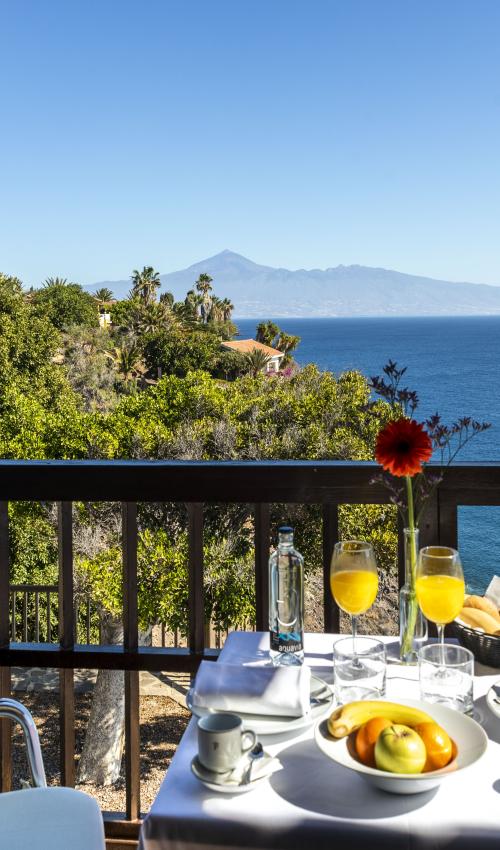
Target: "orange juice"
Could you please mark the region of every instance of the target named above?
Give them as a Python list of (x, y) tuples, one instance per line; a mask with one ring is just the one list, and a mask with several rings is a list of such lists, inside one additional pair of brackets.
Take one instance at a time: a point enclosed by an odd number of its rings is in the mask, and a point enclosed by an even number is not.
[(459, 613), (464, 604), (465, 589), (464, 580), (454, 576), (435, 574), (419, 576), (416, 581), (416, 591), (419, 604), (424, 616), (434, 623), (443, 624), (452, 622)]
[(332, 594), (338, 605), (346, 612), (354, 616), (364, 613), (370, 608), (376, 597), (378, 589), (378, 575), (374, 572), (356, 569), (346, 570), (335, 572), (331, 575), (330, 580)]

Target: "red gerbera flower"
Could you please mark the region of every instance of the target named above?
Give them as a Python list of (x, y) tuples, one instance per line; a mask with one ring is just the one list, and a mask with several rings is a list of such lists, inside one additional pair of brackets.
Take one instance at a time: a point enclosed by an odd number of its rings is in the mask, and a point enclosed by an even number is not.
[(375, 457), (385, 470), (398, 477), (409, 476), (422, 472), (422, 462), (428, 461), (432, 454), (432, 441), (422, 425), (414, 420), (402, 418), (388, 424), (378, 434), (375, 452)]

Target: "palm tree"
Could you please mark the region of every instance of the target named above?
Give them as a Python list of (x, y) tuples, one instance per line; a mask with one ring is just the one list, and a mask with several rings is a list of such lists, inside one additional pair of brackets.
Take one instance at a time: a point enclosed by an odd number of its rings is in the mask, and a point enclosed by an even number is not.
[(176, 321), (180, 330), (193, 330), (198, 324), (198, 318), (196, 305), (188, 303), (187, 299), (183, 302), (175, 302), (172, 309), (172, 316)]
[(248, 352), (244, 355), (245, 364), (249, 372), (255, 377), (261, 372), (265, 370), (270, 358), (265, 352), (255, 347), (252, 351)]
[(175, 301), (173, 293), (166, 291), (161, 294), (159, 299), (160, 303), (167, 305), (171, 308), (173, 308)]
[(141, 352), (139, 346), (133, 341), (121, 345), (114, 348), (112, 352), (105, 352), (116, 365), (117, 370), (122, 376), (126, 383), (139, 376), (144, 370), (141, 360)]
[(232, 311), (234, 310), (234, 306), (230, 300), (230, 299), (226, 297), (222, 300), (221, 304), (223, 313), (223, 321), (228, 323), (231, 319)]
[(65, 286), (69, 284), (66, 278), (62, 278), (58, 277), (51, 277), (47, 278), (44, 282), (44, 287), (48, 288), (60, 286)]
[(278, 339), (276, 343), (276, 348), (284, 354), (287, 362), (291, 359), (290, 355), (297, 347), (301, 340), (300, 336), (293, 335), (280, 331)]
[(150, 266), (148, 267), (144, 266), (142, 272), (134, 270), (131, 277), (133, 286), (131, 296), (141, 298), (147, 304), (154, 302), (156, 298), (156, 291), (161, 285), (160, 275)]
[(108, 302), (113, 300), (113, 293), (110, 289), (106, 287), (102, 287), (97, 290), (93, 293), (93, 297), (99, 302)]
[(211, 292), (212, 288), (211, 283), (212, 285), (213, 278), (209, 275), (205, 273), (201, 273), (195, 285), (197, 290), (204, 296)]
[(277, 336), (280, 332), (280, 329), (278, 325), (271, 321), (259, 323), (257, 327), (256, 338), (257, 341), (267, 345), (272, 346)]
[(199, 312), (199, 308), (202, 302), (202, 296), (195, 293), (195, 291), (191, 289), (187, 293), (184, 301), (184, 305), (187, 311), (196, 319), (198, 319)]
[(207, 317), (207, 321), (215, 323), (219, 323), (223, 321), (224, 312), (223, 309), (223, 302), (216, 295), (211, 297), (210, 309)]
[(212, 290), (212, 279), (209, 274), (201, 273), (199, 276), (195, 284), (196, 288), (201, 295), (201, 316), (203, 323), (208, 323), (213, 297), (209, 294)]

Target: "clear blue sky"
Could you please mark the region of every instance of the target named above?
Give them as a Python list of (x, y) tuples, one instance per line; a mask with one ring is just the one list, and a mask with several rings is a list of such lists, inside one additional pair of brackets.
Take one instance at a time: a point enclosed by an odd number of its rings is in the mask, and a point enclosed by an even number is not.
[(150, 264), (167, 273), (229, 247), (261, 263), (297, 268), (360, 263), (450, 279), (500, 283), (500, 2), (493, 0), (162, 0), (0, 0), (0, 269), (36, 285), (47, 276), (61, 275), (83, 283), (127, 277), (134, 267)]

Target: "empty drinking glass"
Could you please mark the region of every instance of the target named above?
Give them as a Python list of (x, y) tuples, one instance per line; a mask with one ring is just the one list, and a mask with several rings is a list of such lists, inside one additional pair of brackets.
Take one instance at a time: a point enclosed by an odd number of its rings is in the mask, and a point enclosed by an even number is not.
[(385, 696), (386, 678), (386, 646), (381, 642), (370, 637), (359, 636), (354, 639), (350, 637), (337, 640), (333, 647), (333, 663), (335, 695), (338, 703), (343, 704), (354, 700), (371, 699), (377, 699)]
[(473, 691), (474, 655), (467, 649), (458, 645), (437, 643), (422, 647), (419, 651), (419, 675), (421, 699), (433, 703), (441, 703), (464, 713), (473, 714)]

